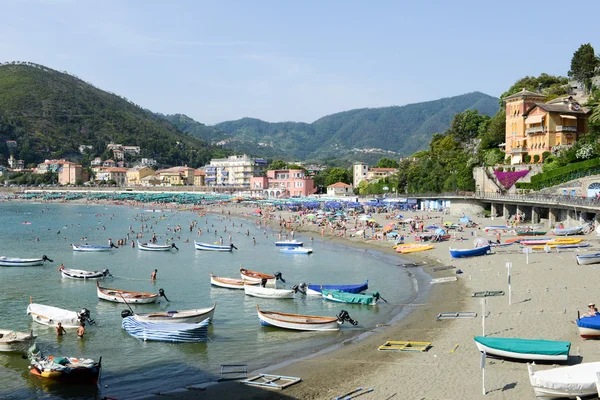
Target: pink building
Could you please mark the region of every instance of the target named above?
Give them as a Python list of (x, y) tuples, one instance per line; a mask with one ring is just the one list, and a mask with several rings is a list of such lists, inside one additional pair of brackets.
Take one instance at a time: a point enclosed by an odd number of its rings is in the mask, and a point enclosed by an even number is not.
[(313, 179), (305, 175), (305, 171), (300, 169), (293, 170), (269, 170), (266, 177), (251, 177), (251, 189), (256, 190), (261, 190), (265, 197), (275, 198), (284, 197), (304, 197), (316, 192)]

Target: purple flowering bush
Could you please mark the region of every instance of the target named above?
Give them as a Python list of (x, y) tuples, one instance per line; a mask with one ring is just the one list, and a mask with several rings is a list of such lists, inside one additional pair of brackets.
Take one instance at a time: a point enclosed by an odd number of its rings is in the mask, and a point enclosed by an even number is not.
[(505, 189), (509, 189), (520, 179), (526, 176), (530, 172), (529, 170), (511, 171), (504, 171), (494, 170), (495, 176)]

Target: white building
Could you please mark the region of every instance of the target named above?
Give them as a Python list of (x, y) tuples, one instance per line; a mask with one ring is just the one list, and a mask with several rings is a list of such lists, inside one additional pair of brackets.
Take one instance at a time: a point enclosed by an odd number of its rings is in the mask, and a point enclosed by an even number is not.
[(250, 179), (254, 176), (259, 176), (265, 173), (267, 166), (266, 160), (262, 159), (255, 159), (251, 158), (246, 155), (234, 155), (221, 159), (215, 159), (211, 160), (210, 164), (205, 167), (206, 177), (206, 184), (210, 186), (250, 186)]
[(346, 184), (342, 182), (337, 182), (337, 183), (327, 186), (327, 196), (343, 196), (352, 195), (354, 194), (352, 185)]
[(363, 180), (367, 178), (369, 168), (367, 163), (357, 163), (353, 165), (353, 185), (354, 187), (358, 187), (359, 183)]

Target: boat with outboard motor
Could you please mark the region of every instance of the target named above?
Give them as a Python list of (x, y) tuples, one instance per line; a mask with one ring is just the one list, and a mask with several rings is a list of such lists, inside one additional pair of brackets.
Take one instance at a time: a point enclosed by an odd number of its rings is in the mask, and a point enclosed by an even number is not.
[(8, 352), (27, 353), (27, 351), (34, 343), (37, 337), (38, 336), (33, 334), (33, 331), (27, 332), (21, 332), (10, 330), (4, 329), (0, 329), (0, 352)]
[(260, 282), (251, 282), (247, 280), (241, 279), (237, 279), (225, 277), (214, 276), (211, 271), (211, 285), (224, 288), (233, 289), (244, 290), (244, 285), (258, 285)]
[(272, 311), (261, 311), (257, 303), (256, 307), (259, 320), (262, 326), (274, 327), (291, 330), (306, 331), (338, 331), (344, 322), (348, 322), (353, 325), (357, 325), (358, 322), (350, 318), (349, 314), (343, 309), (337, 317), (312, 316), (296, 314), (284, 313)]
[(21, 258), (13, 258), (4, 256), (0, 256), (0, 266), (9, 267), (23, 267), (38, 266), (42, 266), (46, 261), (53, 262), (53, 260), (49, 259), (45, 254), (40, 258), (27, 259)]
[(112, 243), (110, 244), (112, 245), (108, 246), (84, 245), (77, 245), (71, 244), (73, 251), (78, 252), (106, 252), (110, 251), (114, 248), (119, 248)]
[(122, 319), (122, 328), (132, 336), (145, 341), (151, 341), (172, 342), (187, 343), (206, 342), (208, 335), (208, 330), (209, 320), (208, 318), (198, 323), (178, 323), (150, 322), (140, 321), (131, 316)]
[(194, 241), (195, 248), (196, 250), (209, 251), (226, 252), (230, 252), (234, 249), (238, 250), (237, 249), (233, 244), (227, 245), (223, 245), (211, 244), (200, 242)]
[(310, 254), (314, 251), (313, 250), (312, 248), (308, 248), (300, 247), (296, 246), (298, 247), (285, 247), (278, 250), (282, 253), (289, 254)]
[(294, 239), (295, 240), (286, 240), (276, 241), (275, 244), (278, 247), (299, 247), (303, 246), (303, 242), (298, 241)]
[(107, 268), (101, 271), (91, 271), (75, 269), (72, 269), (61, 266), (59, 269), (63, 278), (68, 278), (78, 280), (98, 279), (102, 279), (108, 276), (112, 276)]
[(207, 320), (212, 321), (216, 305), (216, 301), (212, 307), (197, 309), (173, 311), (146, 313), (135, 313), (131, 310), (124, 310), (120, 313), (123, 318), (127, 317), (131, 317), (141, 322), (179, 323), (194, 324)]
[(284, 284), (286, 282), (282, 277), (281, 273), (277, 272), (272, 275), (246, 269), (240, 267), (240, 273), (243, 280), (252, 282), (257, 283), (261, 283), (263, 279), (267, 279), (266, 285), (276, 285), (277, 280), (281, 280)]
[(301, 290), (305, 290), (307, 295), (313, 295), (320, 296), (322, 295), (321, 291), (322, 289), (333, 290), (338, 290), (343, 292), (352, 293), (359, 293), (368, 289), (368, 280), (361, 284), (351, 284), (343, 285), (327, 284), (323, 285), (311, 284), (308, 285), (304, 284), (300, 284), (299, 286)]
[(30, 373), (36, 376), (49, 379), (71, 383), (80, 384), (89, 383), (96, 384), (99, 378), (101, 367), (101, 357), (97, 363), (91, 359), (87, 359), (67, 357), (44, 356), (35, 344), (29, 349), (28, 354), (30, 365)]
[(79, 313), (63, 309), (57, 307), (33, 303), (30, 303), (27, 309), (27, 314), (31, 316), (33, 321), (43, 325), (55, 327), (59, 322), (66, 329), (72, 328), (76, 329), (80, 326), (81, 322), (87, 322), (91, 325), (95, 324), (95, 321), (91, 319), (89, 309), (83, 308)]
[(147, 242), (142, 243), (138, 241), (137, 243), (138, 245), (138, 250), (145, 251), (169, 251), (173, 249), (178, 250), (179, 250), (175, 244), (176, 243), (171, 243), (170, 245), (166, 244), (167, 245), (161, 245), (153, 243)]
[(97, 281), (97, 295), (100, 299), (112, 302), (134, 304), (146, 304), (158, 302), (159, 298), (162, 297), (169, 301), (161, 287), (157, 293), (153, 293), (129, 291), (117, 289), (105, 288), (100, 286)]
[(372, 306), (376, 305), (378, 300), (380, 299), (385, 301), (380, 295), (378, 291), (371, 294), (350, 293), (344, 292), (338, 290), (334, 290), (322, 289), (321, 293), (324, 300), (349, 304), (372, 305)]
[(298, 291), (298, 286), (295, 286), (291, 289), (281, 289), (270, 287), (266, 287), (266, 279), (259, 285), (244, 285), (244, 290), (246, 295), (254, 297), (274, 299), (293, 299)]

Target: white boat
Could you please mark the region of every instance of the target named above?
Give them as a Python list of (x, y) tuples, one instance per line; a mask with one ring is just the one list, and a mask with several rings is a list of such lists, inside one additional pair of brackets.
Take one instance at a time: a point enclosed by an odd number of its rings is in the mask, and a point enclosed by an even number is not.
[(216, 305), (216, 301), (212, 307), (197, 309), (177, 311), (158, 312), (148, 313), (133, 313), (129, 310), (124, 310), (121, 314), (123, 318), (130, 316), (138, 321), (143, 322), (177, 323), (183, 323), (194, 324), (199, 323), (207, 319), (212, 322)]
[(170, 342), (185, 343), (206, 342), (209, 322), (207, 319), (199, 323), (175, 323), (153, 322), (144, 322), (137, 320), (132, 317), (125, 317), (122, 321), (122, 328), (131, 335), (139, 339), (146, 341), (155, 341)]
[(286, 248), (281, 248), (280, 251), (281, 253), (290, 254), (309, 254), (313, 252), (313, 248), (295, 247), (284, 247)]
[(259, 285), (245, 285), (244, 290), (246, 295), (256, 297), (274, 299), (294, 299), (296, 291), (289, 289), (283, 289), (271, 288), (263, 287)]
[(600, 253), (592, 253), (588, 254), (577, 254), (576, 256), (578, 266), (579, 265), (587, 265), (600, 263)]
[(72, 328), (78, 328), (81, 322), (86, 321), (93, 325), (94, 321), (90, 319), (90, 311), (84, 308), (79, 313), (51, 306), (33, 303), (30, 303), (27, 309), (27, 314), (31, 316), (33, 321), (47, 326), (51, 326), (55, 327), (59, 321), (65, 329)]
[(100, 287), (97, 281), (97, 295), (100, 299), (118, 303), (139, 304), (157, 303), (161, 296), (168, 300), (164, 294), (163, 289), (159, 289), (158, 293), (137, 292)]
[(37, 337), (33, 332), (21, 332), (10, 330), (0, 329), (0, 352), (12, 352), (27, 353), (27, 351), (34, 343)]
[(230, 252), (236, 247), (232, 244), (227, 246), (223, 245), (217, 245), (194, 241), (195, 249), (198, 250), (209, 251), (226, 252)]
[(303, 246), (303, 242), (298, 241), (294, 239), (295, 240), (290, 240), (276, 241), (275, 244), (276, 246), (291, 247), (299, 247)]
[(275, 286), (277, 281), (280, 280), (285, 283), (285, 280), (281, 277), (281, 273), (278, 272), (273, 275), (263, 273), (256, 271), (248, 270), (240, 267), (240, 273), (243, 280), (255, 283), (262, 283), (263, 279), (266, 279), (266, 284), (268, 285)]
[(107, 252), (111, 250), (113, 248), (119, 248), (115, 246), (106, 246), (84, 245), (76, 245), (72, 244), (71, 246), (74, 252)]
[(0, 266), (11, 267), (22, 267), (35, 266), (39, 266), (43, 265), (45, 261), (53, 262), (45, 255), (41, 258), (28, 259), (20, 258), (12, 258), (4, 256), (0, 256)]
[(571, 345), (571, 342), (548, 340), (496, 337), (486, 336), (475, 336), (474, 340), (479, 351), (484, 352), (489, 356), (493, 356), (503, 358), (540, 361), (567, 361)]
[(258, 305), (256, 305), (258, 317), (262, 326), (269, 326), (292, 330), (307, 331), (339, 331), (341, 323), (336, 317), (311, 316), (270, 311), (261, 311)]
[(246, 280), (223, 277), (214, 276), (211, 271), (211, 285), (224, 288), (233, 289), (244, 290), (244, 285), (258, 285), (258, 282), (250, 282)]
[(162, 245), (146, 242), (142, 243), (138, 241), (137, 243), (138, 245), (138, 249), (144, 251), (171, 251), (169, 250), (174, 249), (178, 250), (174, 242), (169, 245)]
[(102, 279), (107, 276), (112, 276), (107, 268), (102, 271), (91, 271), (75, 269), (66, 268), (62, 268), (58, 270), (60, 270), (62, 277), (67, 278), (79, 280), (96, 279)]
[(593, 362), (589, 363), (583, 363), (575, 365), (544, 370), (534, 372), (531, 365), (528, 364), (528, 368), (530, 383), (534, 390), (535, 396), (540, 399), (573, 398), (591, 395), (597, 395), (597, 391), (596, 384), (597, 374), (600, 370), (600, 362)]

